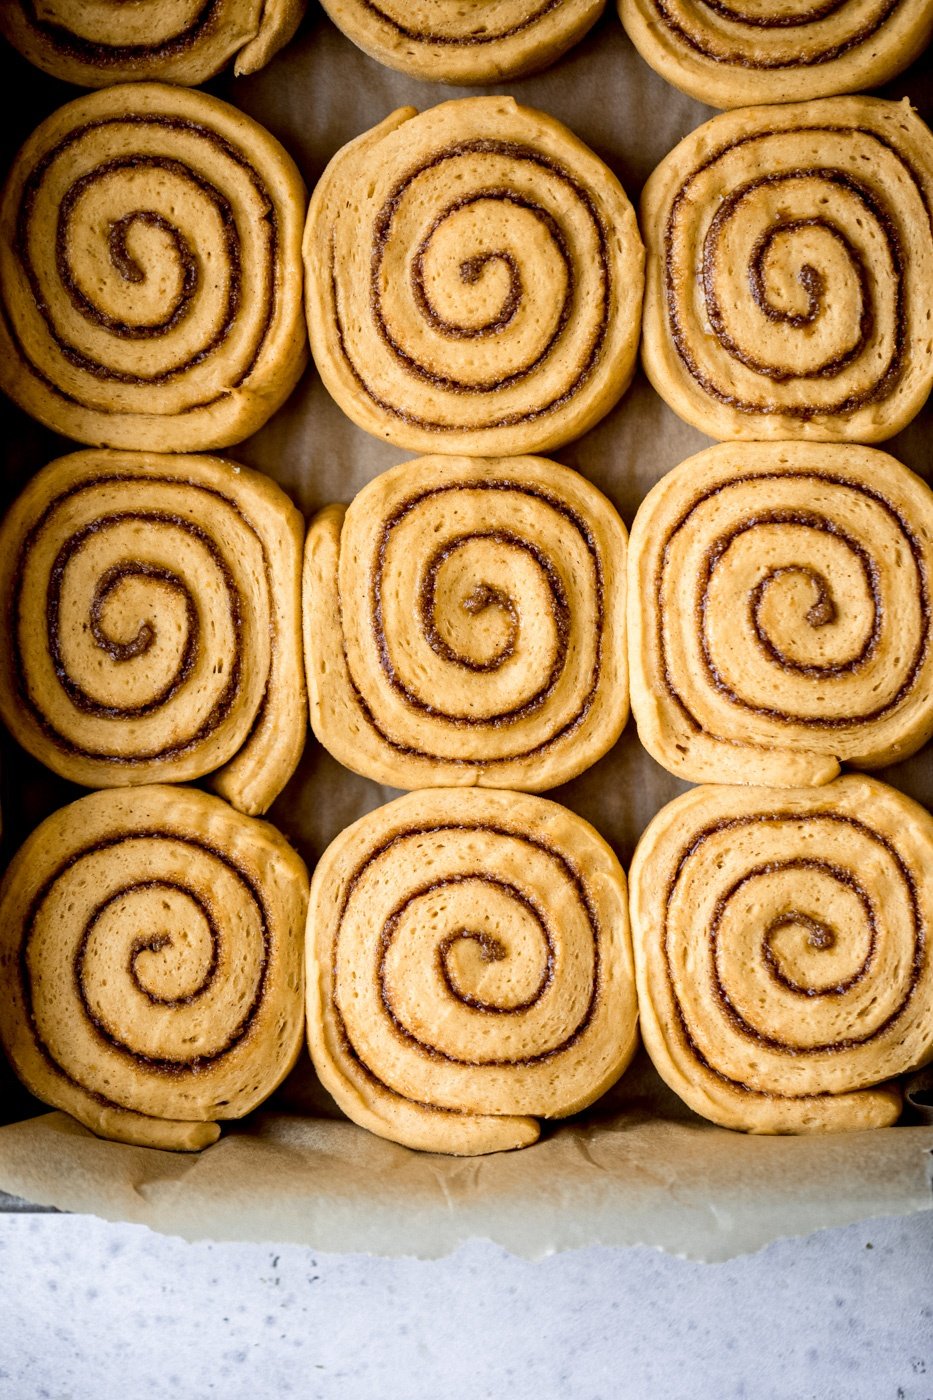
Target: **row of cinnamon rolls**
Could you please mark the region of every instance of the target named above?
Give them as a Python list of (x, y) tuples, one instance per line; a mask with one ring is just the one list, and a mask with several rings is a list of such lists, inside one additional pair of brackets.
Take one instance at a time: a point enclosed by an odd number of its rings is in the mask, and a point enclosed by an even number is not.
[[(915, 748), (931, 730), (929, 581), (933, 495), (913, 474), (874, 449), (759, 444), (715, 447), (683, 464), (650, 493), (636, 520), (626, 567), (626, 531), (608, 501), (578, 474), (542, 459), (422, 459), (379, 476), (348, 508), (328, 507), (313, 521), (306, 543), (301, 662), (301, 517), (268, 479), (218, 459), (78, 452), (41, 471), (7, 517), (0, 555), (9, 638), (0, 666), (3, 718), (44, 762), (88, 785), (116, 784), (52, 815), (14, 858), (0, 895), (0, 1035), (12, 1063), (33, 1092), (107, 1137), (193, 1150), (268, 1097), (298, 1057), (305, 1024), (318, 1077), (355, 1122), (413, 1148), (471, 1154), (533, 1143), (544, 1120), (584, 1109), (620, 1078), (641, 1036), (665, 1080), (695, 1109), (723, 1125), (766, 1132), (856, 1129), (893, 1123), (902, 1104), (895, 1078), (933, 1056), (933, 819), (904, 795), (861, 775), (831, 780), (841, 760), (879, 763)], [(679, 773), (769, 786), (700, 786), (662, 810), (643, 833), (629, 877), (594, 828), (560, 805), (513, 789), (547, 787), (594, 761), (615, 739), (627, 715), (626, 665), (645, 742)], [(305, 668), (315, 731), (342, 761), (384, 782), (420, 788), (348, 827), (319, 859), (310, 888), (303, 861), (273, 828), (235, 809), (264, 810), (295, 765), (305, 734)], [(167, 780), (203, 776), (235, 806)]]
[(933, 493), (921, 479), (878, 449), (821, 444), (717, 445), (684, 462), (655, 486), (638, 510), (630, 537), (608, 498), (578, 473), (542, 458), (421, 458), (377, 476), (349, 506), (329, 505), (304, 529), (303, 517), (269, 478), (216, 457), (84, 451), (56, 460), (34, 477), (0, 526), (0, 714), (18, 742), (58, 774), (91, 788), (200, 779), (247, 813), (265, 812), (299, 763), (309, 719), (317, 739), (345, 766), (392, 788), (475, 785), (541, 792), (577, 776), (615, 745), (633, 707), (641, 742), (658, 761), (680, 778), (793, 787), (828, 783), (844, 763), (872, 769), (914, 754), (933, 732)]
[[(903, 70), (922, 52), (933, 30), (933, 6), (926, 0), (803, 0), (770, 10), (750, 1), (618, 0), (619, 17), (641, 56), (676, 87), (709, 104), (722, 107), (812, 98), (877, 86)], [(260, 69), (294, 34), (305, 8), (305, 0), (182, 0), (170, 5), (140, 0), (129, 13), (62, 0), (52, 10), (32, 0), (11, 0), (0, 13), (0, 31), (37, 66), (65, 80), (87, 87), (150, 79), (190, 84), (205, 82), (233, 59), (237, 76)], [(329, 17), (363, 51), (389, 67), (428, 81), (467, 84), (498, 82), (536, 72), (554, 62), (589, 31), (605, 8), (603, 0), (418, 0), (322, 0)]]
[(628, 884), (616, 856), (591, 826), (561, 805), (524, 793), (443, 788), (410, 793), (356, 821), (323, 852), (310, 886), (303, 861), (275, 829), (194, 788), (151, 785), (92, 794), (51, 815), (16, 854), (0, 891), (0, 1040), (16, 1072), (35, 1094), (106, 1138), (170, 1150), (200, 1150), (218, 1140), (220, 1120), (239, 1118), (264, 1101), (296, 1063), (306, 1030), (317, 1076), (353, 1122), (395, 1142), (426, 1151), (474, 1154), (527, 1146), (539, 1136), (540, 1123), (585, 1109), (620, 1079), (641, 1037), (664, 1080), (697, 1112), (726, 1127), (767, 1133), (859, 1130), (892, 1124), (902, 1111), (900, 1076), (933, 1058), (933, 966), (928, 952), (933, 903), (933, 820), (924, 809), (875, 779), (846, 776), (821, 789), (697, 787), (659, 812), (640, 839)]
[(464, 99), (421, 112), (404, 107), (336, 154), (308, 202), (298, 169), (275, 139), (245, 115), (205, 94), (153, 83), (106, 89), (61, 108), (37, 129), (18, 156), (0, 205), (0, 386), (37, 419), (78, 442), (135, 450), (186, 451), (228, 446), (256, 430), (284, 402), (306, 367), (308, 339), (323, 383), (346, 414), (368, 432), (411, 451), (493, 456), (545, 451), (577, 438), (614, 408), (633, 376), (638, 349), (655, 388), (684, 419), (719, 439), (883, 441), (920, 410), (933, 384), (933, 136), (908, 105), (860, 97), (728, 113), (697, 129), (666, 157), (644, 188), (640, 225), (616, 175), (561, 124), (506, 97)]

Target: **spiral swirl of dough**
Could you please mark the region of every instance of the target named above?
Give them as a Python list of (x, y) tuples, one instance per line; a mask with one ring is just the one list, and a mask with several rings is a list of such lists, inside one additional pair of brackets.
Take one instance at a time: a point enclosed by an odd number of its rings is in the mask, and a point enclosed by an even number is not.
[(886, 453), (842, 444), (722, 444), (689, 459), (662, 480), (643, 502), (633, 527), (629, 592), (632, 700), (641, 740), (660, 763), (687, 780), (798, 786), (826, 783), (837, 774), (840, 760), (871, 768), (898, 761), (917, 750), (933, 734), (933, 492)]
[(52, 6), (42, 0), (7, 0), (0, 8), (0, 32), (36, 66), (66, 81), (91, 89), (128, 81), (151, 79), (196, 86), (218, 73), (234, 56), (237, 75), (258, 71), (293, 35), (305, 8), (305, 0), (136, 0), (131, 4), (78, 0), (55, 0)]
[(680, 416), (714, 437), (878, 441), (899, 431), (922, 406), (933, 382), (933, 135), (906, 104), (863, 98), (836, 98), (806, 104), (750, 109), (717, 117), (680, 143), (650, 177), (643, 196), (643, 220), (650, 242), (643, 350), (646, 371), (660, 394)]
[(300, 567), (304, 519), (270, 479), (216, 458), (98, 451), (79, 452), (53, 462), (33, 478), (0, 527), (0, 598), (8, 625), (0, 629), (0, 714), (17, 741), (57, 773), (91, 788), (194, 779), (209, 773), (215, 789), (246, 812), (264, 811), (284, 785), (301, 756), (306, 730), (300, 623)]
[(616, 740), (629, 713), (625, 643), (625, 528), (607, 499), (576, 472), (540, 458), (472, 460), (434, 457), (403, 464), (376, 478), (348, 508), (329, 507), (311, 524), (306, 553), (304, 600), (306, 659), (312, 726), (318, 738), (345, 766), (395, 787), (482, 785), (539, 791), (568, 780), (597, 760)]
[(371, 813), (343, 832), (323, 855), (314, 875), (307, 940), (308, 1025), (312, 1058), (324, 1085), (353, 1120), (381, 1136), (423, 1150), (472, 1155), (526, 1145), (539, 1136), (534, 1115), (559, 1118), (587, 1106), (614, 1082), (632, 1058), (636, 1040), (636, 1011), (624, 876), (610, 849), (587, 823), (553, 802), (513, 793), (437, 789), (410, 794)]
[(720, 108), (805, 100), (877, 87), (907, 67), (923, 51), (933, 31), (933, 0), (800, 0), (771, 7), (754, 0), (616, 0), (623, 25), (643, 58), (669, 81), (698, 100)]
[(134, 84), (95, 92), (59, 109), (35, 131), (17, 157), (0, 206), (0, 386), (35, 418), (70, 437), (93, 445), (177, 451), (229, 445), (257, 429), (286, 398), (303, 369), (306, 353), (301, 311), (300, 227), (305, 193), (298, 171), (280, 145), (252, 119), (204, 93), (155, 84)]
[(606, 0), (483, 0), (373, 0), (322, 0), (324, 9), (343, 32), (364, 51), (383, 64), (428, 81), (460, 84), (489, 83), (534, 72), (554, 61), (588, 32), (602, 11)]
[(307, 875), (302, 862), (272, 826), (238, 814), (220, 800), (192, 790), (156, 786), (90, 795), (48, 817), (16, 855), (0, 892), (0, 1035), (13, 1067), (29, 1089), (45, 1102), (63, 1109), (101, 1136), (125, 1142), (192, 1151), (217, 1140), (217, 1119), (240, 1118), (270, 1094), (295, 1062), (303, 1033), (301, 939), (307, 904)]
[(933, 820), (923, 808), (876, 780), (852, 775), (821, 789), (783, 791), (709, 786), (694, 789), (663, 809), (642, 835), (631, 870), (631, 907), (642, 1029), (647, 1049), (664, 1079), (694, 1110), (724, 1126), (766, 1133), (854, 1130), (893, 1123), (900, 1111), (901, 1093), (889, 1080), (933, 1058), (933, 971), (928, 948), (933, 905)]
[(631, 378), (637, 344), (644, 257), (633, 210), (612, 173), (561, 124), (506, 97), (455, 100), (421, 113), (403, 108), (338, 153), (314, 192), (305, 231), (306, 297), (312, 352), (325, 385), (346, 413), (373, 434), (413, 450), (506, 456), (555, 446), (577, 436), (611, 409)]

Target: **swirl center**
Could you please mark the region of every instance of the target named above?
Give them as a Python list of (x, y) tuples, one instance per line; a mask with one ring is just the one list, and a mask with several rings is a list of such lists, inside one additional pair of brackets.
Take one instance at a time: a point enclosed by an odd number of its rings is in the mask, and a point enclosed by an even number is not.
[[(729, 1020), (737, 1030), (767, 1046), (816, 1052), (840, 1047), (844, 1041), (807, 1043), (816, 1028), (802, 1022), (796, 1042), (783, 1043), (761, 1024), (761, 1007), (748, 987), (772, 988), (766, 999), (776, 1026), (777, 1006), (773, 994), (779, 987), (795, 998), (843, 998), (865, 980), (875, 962), (878, 938), (877, 912), (870, 895), (851, 870), (826, 859), (806, 856), (777, 860), (751, 868), (718, 897), (710, 925), (715, 995)], [(762, 958), (758, 971), (746, 957), (757, 942)]]
[[(128, 325), (126, 321), (107, 317), (98, 309), (93, 309), (82, 297), (80, 308), (107, 327), (129, 336), (148, 336), (177, 325), (189, 311), (191, 302), (197, 290), (199, 278), (198, 262), (194, 251), (182, 232), (155, 210), (134, 210), (110, 223), (108, 244), (111, 262), (122, 279), (131, 284), (144, 283), (149, 276), (146, 267), (134, 253), (139, 240), (133, 238), (134, 231), (142, 229), (157, 230), (171, 246), (177, 268), (179, 287), (163, 318), (157, 323)], [(165, 259), (152, 260), (159, 268), (160, 285), (165, 279)]]
[[(734, 605), (747, 576), (757, 575), (746, 592), (749, 631), (768, 662), (781, 670), (817, 680), (842, 677), (865, 666), (875, 654), (881, 638), (884, 612), (877, 565), (861, 541), (826, 516), (805, 510), (774, 509), (755, 514), (733, 527), (711, 545), (699, 576), (698, 606), (701, 622), (701, 654), (708, 674), (721, 693), (737, 703), (749, 703), (749, 696), (740, 697), (733, 680), (716, 661), (716, 653), (728, 660), (730, 635), (734, 637)], [(841, 616), (827, 574), (833, 568), (847, 600), (846, 615)], [(815, 564), (778, 561), (792, 552), (814, 558)], [(759, 553), (775, 561), (762, 572)], [(772, 713), (763, 696), (758, 711)]]
[[(520, 719), (541, 707), (556, 686), (566, 663), (570, 622), (570, 604), (559, 571), (541, 548), (508, 530), (487, 530), (455, 535), (431, 556), (423, 572), (419, 590), (419, 610), (424, 636), (433, 652), (451, 665), (476, 673), (497, 671), (516, 655), (522, 615), (511, 592), (483, 578), (476, 582), (475, 568), (509, 568), (511, 551), (516, 551), (523, 570), (516, 575), (528, 594), (528, 565), (538, 585), (529, 596), (539, 593), (547, 606), (550, 642), (544, 655), (543, 680), (525, 699), (493, 716), (499, 721)], [(382, 658), (387, 677), (413, 705), (435, 713), (434, 707), (402, 684), (395, 672), (385, 646)], [(487, 723), (490, 718), (470, 713), (454, 714), (448, 711), (448, 717), (464, 724)], [(381, 577), (376, 596), (376, 622), (381, 622)]]
[(766, 965), (777, 982), (789, 990), (806, 996), (825, 995), (841, 995), (864, 976), (869, 965), (865, 962), (852, 977), (840, 982), (830, 973), (830, 980), (823, 985), (811, 981), (805, 982), (787, 972), (787, 966), (799, 964), (811, 970), (814, 959), (811, 955), (833, 951), (837, 946), (838, 934), (825, 920), (799, 909), (790, 909), (774, 917), (765, 930), (762, 941), (762, 954)]
[[(528, 894), (512, 881), (490, 875), (464, 872), (419, 887), (391, 912), (382, 927), (378, 976), (383, 1009), (400, 1036), (429, 1054), (457, 1062), (458, 1028), (449, 1018), (456, 1009), (463, 1014), (519, 1015), (537, 1007), (555, 976), (555, 942), (545, 916)], [(429, 985), (432, 966), (436, 983)]]
[(116, 601), (124, 586), (135, 580), (160, 583), (182, 598), (185, 609), (187, 633), (180, 670), (184, 674), (190, 670), (198, 644), (199, 620), (194, 601), (181, 579), (171, 570), (145, 563), (127, 561), (110, 566), (97, 582), (90, 606), (90, 628), (97, 646), (116, 662), (125, 662), (144, 655), (153, 644), (156, 634), (155, 623), (148, 619), (141, 620), (134, 634), (121, 641), (107, 626), (108, 604)]
[[(703, 247), (703, 283), (709, 322), (723, 349), (746, 368), (779, 384), (791, 379), (835, 378), (864, 351), (872, 334), (875, 318), (870, 284), (862, 255), (850, 237), (826, 216), (789, 217), (779, 205), (776, 219), (757, 236), (747, 255), (748, 288), (762, 321), (751, 323), (763, 332), (769, 324), (810, 333), (819, 321), (823, 350), (810, 334), (798, 344), (791, 363), (763, 354), (760, 344), (742, 345), (729, 311), (733, 279), (728, 271), (739, 226), (732, 227), (738, 215), (776, 218), (769, 210), (786, 185), (788, 200), (825, 182), (859, 201), (879, 223), (884, 219), (871, 194), (842, 171), (827, 167), (770, 175), (746, 183), (724, 198), (710, 224)], [(829, 279), (838, 292), (831, 304), (825, 295)], [(829, 271), (829, 278), (813, 264), (819, 256)], [(786, 354), (786, 342), (778, 341), (774, 347)], [(800, 309), (800, 288), (806, 296), (805, 308)]]
[(515, 1001), (514, 990), (506, 986), (504, 996), (501, 991), (497, 1000), (492, 1000), (488, 992), (483, 997), (478, 990), (469, 991), (469, 983), (477, 988), (490, 980), (486, 974), (490, 964), (507, 962), (511, 950), (504, 940), (483, 930), (463, 928), (442, 938), (437, 949), (438, 971), (450, 995), (462, 1004), (484, 1012), (499, 1013), (513, 1013), (528, 1010), (541, 998), (550, 980), (552, 957), (547, 958), (540, 980), (529, 996)]
[(820, 313), (825, 292), (825, 279), (820, 271), (809, 262), (804, 261), (796, 273), (796, 279), (805, 292), (807, 303), (805, 311), (795, 312), (774, 301), (768, 293), (767, 274), (773, 262), (779, 264), (782, 243), (792, 234), (805, 229), (822, 228), (841, 241), (854, 260), (854, 250), (841, 232), (819, 220), (813, 218), (790, 220), (765, 231), (759, 238), (753, 249), (749, 267), (749, 286), (754, 300), (770, 319), (798, 328), (811, 324)]
[[(215, 646), (221, 634), (233, 644), (233, 662), (223, 677), (224, 661), (218, 663), (217, 684), (211, 688), (222, 692), (210, 715), (210, 728), (216, 728), (228, 712), (241, 685), (242, 605), (236, 582), (217, 546), (204, 530), (183, 518), (163, 512), (115, 512), (85, 524), (61, 545), (49, 573), (46, 597), (46, 634), (54, 675), (70, 701), (82, 713), (105, 719), (139, 718), (155, 713), (184, 687), (199, 661), (202, 637), (201, 614), (189, 581), (173, 567), (121, 557), (124, 549), (138, 543), (140, 526), (163, 531), (191, 570), (195, 556), (217, 570), (221, 606), (208, 610), (208, 631)], [(143, 667), (133, 668), (123, 680), (99, 666), (99, 651), (119, 667), (146, 657)], [(119, 558), (93, 577), (105, 549)], [(89, 630), (98, 653), (87, 654), (81, 636)], [(150, 550), (163, 547), (153, 532), (149, 542)], [(157, 606), (153, 606), (152, 589), (157, 593)], [(152, 617), (160, 618), (158, 630)]]
[[(482, 238), (483, 229), (461, 229), (446, 236), (445, 221), (436, 219), (412, 258), (411, 277), (414, 298), (425, 319), (442, 335), (455, 339), (489, 336), (500, 332), (513, 320), (522, 302), (523, 286), (517, 258), (508, 249), (478, 250), (463, 257), (464, 242), (472, 243)], [(445, 264), (452, 258), (458, 266), (460, 287), (473, 289), (473, 305), (465, 305), (455, 282), (449, 287), (444, 278)], [(456, 210), (489, 203), (478, 196), (452, 206)], [(441, 309), (440, 300), (447, 304)]]
[[(238, 261), (239, 253), (231, 229), (232, 217), (224, 197), (174, 160), (152, 156), (116, 158), (93, 169), (70, 185), (59, 207), (56, 230), (56, 255), (62, 287), (82, 319), (124, 340), (152, 339), (175, 331), (188, 316), (201, 286), (200, 261), (188, 237), (168, 215), (147, 207), (134, 207), (115, 215), (112, 208), (151, 197), (145, 180), (158, 170), (178, 185), (178, 193), (194, 184), (207, 205), (212, 205), (222, 221), (228, 254)], [(77, 358), (94, 373), (95, 365), (75, 347)], [(106, 262), (98, 250), (98, 242), (106, 246)]]
[[(504, 589), (482, 580), (463, 594), (464, 579), (450, 580), (446, 591), (444, 617), (438, 618), (438, 576), (452, 555), (449, 547), (431, 561), (422, 585), (422, 615), (426, 639), (432, 650), (446, 661), (475, 672), (495, 671), (514, 655), (520, 628), (520, 612), (514, 600)], [(457, 612), (474, 622), (482, 619), (483, 626), (470, 626), (468, 636), (460, 637)], [(458, 547), (469, 541), (458, 541)]]
[(188, 1007), (211, 991), (219, 968), (221, 935), (210, 904), (193, 888), (174, 881), (154, 879), (119, 888), (92, 909), (75, 955), (74, 978), (77, 994), (88, 1018), (111, 1046), (133, 1055), (145, 1053), (142, 1042), (148, 1029), (137, 1024), (132, 1003), (137, 999), (126, 995), (119, 962), (122, 949), (130, 987), (148, 1007), (176, 1010)]
[[(527, 378), (546, 360), (562, 337), (573, 312), (576, 292), (573, 254), (559, 219), (534, 197), (504, 185), (492, 184), (445, 203), (411, 250), (393, 226), (408, 227), (402, 207), (412, 176), (395, 189), (378, 216), (370, 276), (370, 310), (377, 333), (406, 370), (425, 382), (460, 395), (498, 392)], [(419, 173), (429, 175), (438, 161), (459, 161), (470, 152), (509, 157), (518, 148), (480, 141), (445, 151)], [(482, 358), (447, 360), (443, 341), (487, 338)], [(469, 166), (461, 178), (476, 178)], [(408, 282), (408, 295), (399, 295), (403, 283)], [(419, 316), (411, 319), (412, 301)]]

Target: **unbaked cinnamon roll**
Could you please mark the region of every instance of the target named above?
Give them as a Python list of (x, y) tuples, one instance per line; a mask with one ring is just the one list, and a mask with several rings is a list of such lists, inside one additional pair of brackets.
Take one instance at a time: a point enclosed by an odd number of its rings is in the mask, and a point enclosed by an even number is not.
[(151, 79), (196, 86), (218, 73), (233, 59), (236, 75), (257, 72), (294, 34), (305, 8), (305, 0), (168, 0), (136, 0), (132, 3), (90, 3), (86, 0), (6, 0), (0, 7), (0, 32), (33, 64), (54, 76), (83, 87), (95, 88), (121, 82)]
[(259, 428), (291, 392), (307, 360), (301, 301), (300, 234), (305, 192), (298, 171), (278, 142), (255, 122), (227, 104), (197, 91), (155, 84), (135, 84), (92, 93), (58, 110), (31, 135), (14, 163), (0, 206), (0, 387), (42, 423), (80, 442), (138, 450), (181, 451), (229, 445)]
[(602, 11), (606, 0), (462, 0), (338, 0), (323, 0), (323, 7), (342, 31), (359, 47), (384, 65), (426, 80), (461, 84), (490, 83), (535, 72), (556, 60), (588, 31)]
[(631, 910), (642, 1030), (646, 1046), (664, 1080), (697, 1112), (723, 1126), (767, 1134), (854, 1130), (889, 1125), (899, 1116), (902, 1094), (892, 1079), (933, 1059), (933, 970), (927, 944), (933, 909), (933, 820), (926, 811), (885, 784), (852, 775), (821, 789), (783, 791), (715, 786), (697, 787), (662, 809), (638, 844), (631, 872)]
[(682, 141), (652, 174), (643, 192), (642, 223), (650, 247), (643, 344), (644, 367), (657, 390), (681, 417), (715, 438), (880, 441), (904, 427), (924, 403), (932, 384), (931, 325), (933, 310), (933, 135), (907, 104), (860, 97), (739, 111), (714, 118)]
[(336, 154), (313, 194), (305, 233), (306, 299), (312, 349), (322, 380), (344, 411), (365, 430), (411, 450), (475, 455), (511, 455), (556, 446), (580, 435), (612, 407), (629, 382), (635, 362), (644, 259), (633, 211), (620, 185), (601, 161), (558, 122), (505, 96), (452, 101), (421, 113), (404, 107)]
[(657, 483), (639, 509), (632, 531), (629, 624), (632, 702), (641, 741), (664, 766), (687, 780), (794, 786), (826, 783), (838, 773), (840, 761), (870, 768), (897, 761), (916, 751), (933, 733), (933, 494), (926, 484), (885, 453), (851, 444), (721, 444), (687, 460)]
[(304, 597), (305, 652), (312, 726), (318, 738), (344, 765), (393, 787), (479, 785), (539, 791), (568, 780), (596, 761), (615, 742), (627, 719), (628, 695), (625, 650), (625, 526), (597, 488), (569, 469), (539, 458), (484, 460), (433, 457), (403, 464), (374, 479), (348, 507), (330, 506), (312, 522), (306, 549)]
[(559, 1118), (587, 1106), (616, 1080), (632, 1058), (637, 1033), (624, 875), (609, 848), (587, 823), (555, 803), (521, 794), (470, 790), (415, 792), (371, 813), (342, 833), (320, 859), (313, 881), (307, 944), (308, 1028), (312, 1058), (324, 1085), (352, 1120), (383, 1137), (423, 1150), (465, 1155), (526, 1146), (539, 1136), (538, 1117)]
[(55, 461), (34, 477), (0, 526), (0, 715), (18, 742), (60, 775), (93, 788), (191, 779), (207, 776), (215, 790), (246, 812), (262, 812), (270, 805), (298, 763), (307, 731), (300, 631), (300, 578), (303, 519), (282, 491), (267, 477), (213, 457), (85, 451)]
[(265, 1100), (297, 1059), (302, 1037), (302, 931), (307, 905), (307, 874), (300, 859), (272, 826), (238, 814), (219, 799), (188, 789), (155, 786), (88, 796), (48, 817), (13, 859), (0, 894), (0, 1037), (15, 1072), (38, 1098), (69, 1113), (98, 1135), (131, 1144), (194, 1151), (217, 1140), (220, 1120), (239, 1118)]
[(616, 0), (623, 25), (642, 57), (663, 77), (698, 100), (720, 108), (811, 99), (876, 87), (902, 71), (923, 51), (933, 31), (933, 0), (786, 0), (773, 6), (750, 0)]

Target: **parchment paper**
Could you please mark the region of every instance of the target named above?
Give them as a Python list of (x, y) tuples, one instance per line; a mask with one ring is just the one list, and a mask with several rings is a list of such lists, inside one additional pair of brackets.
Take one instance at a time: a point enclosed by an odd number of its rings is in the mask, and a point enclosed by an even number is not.
[[(697, 1118), (666, 1090), (643, 1055), (611, 1094), (578, 1119), (550, 1127), (541, 1143), (518, 1153), (462, 1160), (419, 1154), (372, 1137), (344, 1120), (304, 1062), (263, 1111), (228, 1129), (217, 1146), (191, 1157), (101, 1142), (62, 1114), (46, 1112), (0, 1067), (0, 1166), (0, 1188), (44, 1205), (137, 1222), (188, 1237), (304, 1242), (323, 1249), (437, 1256), (472, 1236), (484, 1236), (527, 1256), (590, 1244), (649, 1244), (697, 1258), (722, 1259), (785, 1235), (930, 1207), (931, 1126), (902, 1126), (872, 1133), (811, 1138), (754, 1138), (720, 1130)], [(423, 107), (473, 91), (422, 83), (383, 69), (356, 50), (313, 8), (297, 39), (263, 72), (247, 80), (220, 79), (209, 87), (271, 128), (296, 159), (310, 188), (335, 150), (401, 104)], [(548, 73), (498, 88), (563, 120), (613, 168), (633, 200), (655, 164), (681, 137), (713, 113), (664, 84), (635, 54), (611, 8), (586, 41)], [(370, 438), (344, 418), (310, 370), (288, 403), (259, 434), (226, 455), (273, 475), (308, 514), (329, 501), (350, 499), (374, 474), (412, 455)], [(677, 420), (640, 376), (617, 409), (584, 438), (553, 455), (591, 478), (614, 501), (629, 526), (640, 499), (662, 474), (710, 441)], [(685, 788), (641, 750), (631, 723), (618, 746), (589, 772), (550, 795), (592, 821), (628, 864), (638, 835), (658, 808)], [(311, 741), (299, 770), (270, 814), (311, 865), (340, 828), (397, 794), (349, 773)], [(3, 737), (2, 768), (5, 860), (45, 814), (81, 794), (21, 754)], [(44, 115), (76, 94), (7, 52), (0, 56), (0, 75), (18, 99), (2, 138), (5, 168), (19, 144)], [(72, 446), (3, 404), (4, 504), (34, 470)], [(929, 479), (930, 407), (886, 449)], [(929, 750), (879, 776), (933, 806), (933, 754)], [(927, 121), (933, 114), (933, 63), (927, 58), (883, 92), (887, 97), (909, 95)]]

